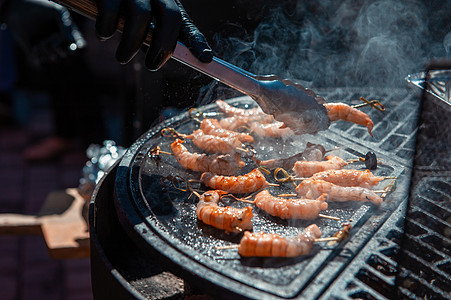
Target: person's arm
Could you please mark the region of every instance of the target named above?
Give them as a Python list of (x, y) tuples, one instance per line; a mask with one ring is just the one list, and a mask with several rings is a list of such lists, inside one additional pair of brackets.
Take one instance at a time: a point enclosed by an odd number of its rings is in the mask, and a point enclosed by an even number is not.
[(96, 32), (98, 37), (102, 40), (109, 39), (116, 31), (121, 12), (125, 20), (123, 31), (119, 45), (116, 52), (116, 59), (121, 63), (128, 63), (142, 47), (143, 42), (147, 35), (149, 30), (152, 30), (152, 38), (146, 53), (145, 66), (151, 70), (157, 70), (166, 63), (171, 56), (175, 48), (177, 41), (184, 43), (198, 59), (204, 62), (211, 62), (213, 55), (211, 49), (203, 35), (194, 24), (181, 4), (178, 0), (97, 0), (98, 12), (96, 23)]

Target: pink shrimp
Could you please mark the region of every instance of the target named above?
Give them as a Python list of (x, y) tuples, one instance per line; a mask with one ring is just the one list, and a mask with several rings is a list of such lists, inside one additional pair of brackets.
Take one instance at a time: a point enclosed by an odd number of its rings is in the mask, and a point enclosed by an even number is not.
[(253, 132), (259, 136), (264, 137), (270, 137), (274, 138), (283, 137), (293, 136), (295, 134), (294, 133), (291, 129), (287, 127), (283, 128), (283, 123), (281, 122), (265, 123), (257, 122), (253, 122), (249, 124), (249, 126), (252, 131)]
[(232, 232), (240, 232), (244, 230), (252, 230), (253, 227), (252, 222), (253, 213), (252, 212), (252, 207), (245, 207), (241, 209), (228, 206), (223, 207), (217, 206), (221, 196), (227, 192), (216, 190), (212, 190), (204, 193), (199, 198), (199, 202), (197, 206), (196, 213), (199, 220), (216, 228), (225, 230), (227, 233)]
[(201, 175), (200, 180), (207, 186), (213, 189), (218, 189), (226, 191), (231, 193), (242, 194), (251, 193), (255, 191), (259, 190), (269, 185), (269, 184), (266, 180), (265, 176), (261, 173), (259, 169), (255, 169), (250, 172), (244, 175), (236, 176), (223, 176), (214, 174), (210, 172), (206, 172)]
[(202, 120), (200, 127), (201, 130), (206, 134), (211, 135), (215, 135), (221, 137), (228, 137), (232, 138), (237, 137), (239, 141), (243, 142), (243, 143), (247, 142), (248, 143), (254, 143), (254, 139), (251, 135), (230, 130), (226, 129), (222, 127), (217, 119), (207, 119), (209, 118)]
[(241, 127), (246, 127), (248, 123), (248, 122), (246, 119), (234, 117), (227, 117), (225, 118), (224, 118), (219, 121), (219, 125), (223, 128), (229, 130), (236, 130)]
[(212, 153), (219, 153), (224, 154), (231, 153), (235, 152), (238, 148), (244, 148), (243, 144), (239, 140), (237, 137), (222, 137), (214, 135), (210, 135), (205, 133), (200, 129), (198, 129), (191, 134), (186, 137), (192, 139), (195, 146), (205, 151)]
[(223, 175), (232, 175), (242, 168), (245, 164), (240, 158), (239, 153), (220, 155), (211, 155), (209, 156), (205, 154), (193, 153), (189, 152), (187, 148), (183, 144), (184, 140), (176, 139), (171, 145), (172, 152), (177, 160), (184, 168), (199, 172), (211, 172)]
[(335, 121), (339, 120), (348, 121), (360, 125), (366, 126), (370, 135), (373, 136), (372, 129), (374, 125), (372, 121), (369, 116), (365, 113), (344, 103), (327, 103), (323, 105), (326, 107), (328, 116), (331, 121)]
[(250, 117), (261, 116), (266, 115), (262, 110), (260, 107), (257, 107), (249, 109), (238, 108), (231, 105), (222, 100), (216, 100), (216, 104), (220, 110), (229, 116)]
[(245, 232), (243, 237), (240, 242), (238, 249), (239, 254), (244, 257), (297, 257), (297, 256), (309, 254), (316, 239), (321, 237), (322, 233), (316, 224), (312, 224), (306, 228), (296, 238), (288, 238), (275, 234), (266, 233), (262, 232), (258, 233), (252, 233), (248, 231)]
[(305, 199), (288, 199), (272, 196), (268, 190), (263, 190), (256, 195), (254, 201), (257, 206), (258, 207), (273, 216), (279, 217), (283, 219), (303, 219), (310, 220), (318, 218), (320, 211), (327, 209), (328, 205), (325, 201), (327, 195), (323, 194), (315, 200)]
[(334, 201), (342, 202), (347, 201), (368, 201), (378, 205), (382, 203), (383, 199), (371, 190), (366, 188), (360, 187), (345, 187), (341, 186), (322, 180), (306, 179), (301, 182), (296, 188), (297, 195), (300, 197), (305, 197), (311, 199), (317, 198), (324, 193), (327, 193), (327, 200)]
[(297, 176), (302, 177), (309, 177), (318, 172), (333, 169), (340, 169), (349, 164), (338, 156), (331, 155), (326, 156), (324, 161), (297, 161), (294, 165), (292, 170), (296, 173)]
[(337, 185), (344, 186), (358, 186), (366, 188), (372, 187), (378, 184), (385, 177), (376, 176), (371, 173), (368, 169), (363, 171), (362, 170), (346, 169), (342, 169), (340, 170), (328, 170), (316, 173), (310, 178), (312, 179), (323, 180)]

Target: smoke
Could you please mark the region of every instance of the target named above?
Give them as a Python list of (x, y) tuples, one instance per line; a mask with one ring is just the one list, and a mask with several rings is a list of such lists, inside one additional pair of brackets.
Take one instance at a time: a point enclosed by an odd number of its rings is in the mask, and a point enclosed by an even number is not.
[(328, 0), (315, 3), (308, 1), (298, 1), (293, 5), (275, 5), (269, 9), (256, 28), (243, 38), (222, 36), (218, 33), (215, 43), (222, 50), (221, 57), (228, 61), (256, 74), (274, 74), (309, 84), (314, 87), (326, 86), (330, 87), (347, 86), (405, 87), (405, 77), (411, 73), (422, 71), (427, 63), (434, 57), (450, 57), (451, 28), (449, 16), (450, 0), (432, 1), (396, 1), (392, 0), (370, 1), (359, 1), (355, 0), (335, 1)]

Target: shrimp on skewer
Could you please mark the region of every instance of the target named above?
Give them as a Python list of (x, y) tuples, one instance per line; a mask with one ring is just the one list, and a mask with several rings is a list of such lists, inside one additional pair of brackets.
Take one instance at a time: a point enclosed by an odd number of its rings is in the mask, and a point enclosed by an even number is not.
[(347, 201), (368, 201), (380, 206), (381, 202), (384, 200), (373, 191), (369, 189), (361, 187), (345, 187), (341, 186), (322, 180), (306, 179), (301, 182), (296, 188), (296, 192), (299, 197), (305, 197), (311, 199), (317, 198), (324, 193), (327, 193), (327, 200), (340, 202)]
[(226, 192), (218, 190), (211, 190), (200, 195), (196, 192), (194, 192), (199, 198), (199, 202), (197, 206), (196, 212), (198, 219), (207, 224), (219, 229), (223, 229), (228, 233), (232, 232), (235, 233), (241, 232), (244, 230), (252, 230), (253, 227), (252, 222), (253, 213), (252, 212), (252, 207), (245, 207), (240, 209), (229, 206), (221, 207), (217, 205), (222, 195), (226, 194)]
[(327, 103), (322, 105), (324, 105), (327, 111), (328, 116), (331, 121), (335, 121), (339, 120), (348, 121), (360, 125), (366, 126), (370, 135), (373, 136), (372, 129), (374, 126), (373, 122), (367, 114), (355, 108), (344, 103)]
[(186, 137), (191, 139), (196, 147), (205, 151), (212, 153), (219, 153), (223, 154), (234, 153), (237, 148), (244, 148), (244, 146), (237, 137), (221, 137), (214, 135), (210, 135), (205, 133), (200, 129), (195, 131), (190, 135)]
[(222, 127), (217, 119), (210, 119), (209, 118), (202, 120), (200, 128), (205, 134), (210, 135), (217, 135), (215, 136), (230, 138), (237, 137), (239, 141), (243, 142), (244, 143), (254, 143), (254, 139), (251, 135), (230, 130), (226, 129)]
[(323, 194), (315, 200), (307, 199), (288, 199), (272, 196), (268, 190), (263, 190), (256, 195), (253, 202), (261, 209), (273, 216), (279, 217), (283, 219), (301, 219), (312, 220), (318, 218), (320, 210), (325, 210), (329, 207), (325, 200), (327, 195)]
[(239, 254), (244, 257), (294, 257), (309, 254), (316, 239), (321, 237), (322, 233), (316, 224), (312, 224), (306, 228), (295, 238), (288, 238), (275, 234), (263, 233), (265, 232), (255, 233), (245, 232), (243, 237), (240, 242), (238, 249)]
[(185, 139), (191, 139), (196, 147), (207, 152), (224, 154), (233, 153), (238, 151), (242, 151), (249, 152), (248, 151), (243, 143), (241, 143), (237, 136), (231, 137), (223, 137), (215, 135), (206, 134), (200, 129), (196, 130), (192, 133), (188, 135), (177, 132), (174, 128), (167, 127), (161, 130), (161, 134), (166, 137), (175, 137)]
[(370, 188), (376, 185), (381, 181), (387, 179), (392, 179), (395, 177), (388, 177), (376, 176), (371, 173), (368, 169), (363, 171), (362, 170), (346, 169), (342, 169), (340, 170), (328, 170), (316, 173), (310, 177), (310, 179), (323, 180), (337, 185), (344, 186), (358, 186), (366, 188)]
[(260, 107), (257, 107), (249, 109), (238, 108), (228, 104), (228, 103), (222, 100), (216, 100), (215, 102), (218, 108), (224, 113), (229, 116), (246, 117), (256, 117), (267, 116)]
[(297, 161), (294, 165), (292, 169), (296, 174), (297, 176), (304, 177), (309, 177), (316, 173), (323, 171), (333, 169), (337, 169), (335, 170), (341, 169), (349, 163), (337, 156), (331, 155), (326, 156), (324, 161)]
[(273, 138), (286, 137), (292, 136), (295, 134), (294, 133), (290, 128), (286, 127), (282, 127), (284, 123), (280, 122), (266, 123), (257, 122), (253, 122), (249, 124), (251, 131), (259, 136), (264, 137), (269, 137)]
[(233, 153), (240, 149), (244, 149), (244, 145), (235, 137), (223, 137), (212, 135), (206, 134), (200, 129), (196, 130), (191, 134), (188, 135), (179, 133), (173, 128), (165, 128), (161, 130), (161, 134), (166, 137), (174, 137), (186, 139), (191, 139), (194, 145), (202, 150), (212, 153), (219, 153), (224, 154)]
[(299, 153), (287, 158), (266, 160), (262, 161), (258, 161), (258, 164), (264, 166), (271, 169), (279, 167), (285, 169), (292, 169), (296, 161), (322, 161), (323, 157), (326, 152), (325, 148), (322, 146), (317, 144), (313, 144), (308, 142), (303, 152)]
[(184, 141), (177, 139), (171, 144), (171, 149), (174, 156), (177, 160), (184, 168), (199, 172), (211, 172), (223, 175), (232, 175), (242, 168), (245, 164), (240, 158), (240, 154), (236, 153), (232, 154), (218, 155), (214, 155), (208, 156), (207, 154), (191, 153), (183, 144)]
[(207, 186), (213, 189), (217, 189), (226, 191), (233, 194), (245, 194), (254, 192), (263, 188), (271, 184), (267, 182), (265, 177), (257, 167), (250, 172), (244, 175), (236, 176), (223, 176), (214, 174), (210, 172), (206, 172), (201, 175), (200, 180)]

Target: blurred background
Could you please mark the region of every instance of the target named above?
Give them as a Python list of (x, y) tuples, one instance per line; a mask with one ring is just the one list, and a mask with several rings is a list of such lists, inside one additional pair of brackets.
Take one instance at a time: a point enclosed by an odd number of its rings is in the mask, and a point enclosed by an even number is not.
[[(0, 213), (37, 215), (51, 192), (79, 187), (82, 171), (88, 159), (86, 151), (90, 144), (101, 144), (106, 140), (113, 140), (116, 144), (126, 148), (153, 125), (192, 107), (209, 103), (219, 98), (229, 98), (240, 94), (172, 60), (157, 72), (150, 72), (144, 66), (144, 53), (139, 53), (127, 66), (117, 63), (114, 56), (119, 36), (102, 43), (95, 37), (94, 22), (46, 1), (0, 1), (0, 157)], [(308, 87), (386, 87), (407, 88), (405, 77), (409, 74), (422, 71), (430, 60), (451, 57), (451, 0), (413, 1), (360, 1), (356, 0), (336, 1), (202, 1), (182, 1), (188, 13), (207, 38), (217, 56), (256, 74), (273, 74), (299, 81)], [(91, 299), (89, 258), (51, 259), (41, 235), (0, 235), (0, 287), (3, 299)]]

